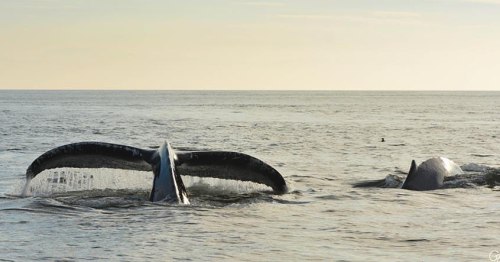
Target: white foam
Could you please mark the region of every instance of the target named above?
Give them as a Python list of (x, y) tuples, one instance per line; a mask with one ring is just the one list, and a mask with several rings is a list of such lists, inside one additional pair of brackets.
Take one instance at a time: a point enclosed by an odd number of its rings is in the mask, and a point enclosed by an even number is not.
[(152, 185), (153, 177), (152, 172), (146, 172), (103, 168), (99, 169), (59, 168), (43, 171), (25, 185), (25, 196), (45, 196), (57, 193), (62, 193), (67, 192), (106, 189), (122, 189), (145, 190), (150, 190)]
[[(23, 196), (49, 196), (55, 194), (70, 192), (97, 190), (119, 190), (121, 189), (151, 191), (154, 173), (148, 172), (102, 168), (100, 169), (64, 168), (59, 168), (44, 171), (39, 174), (28, 183), (21, 184), (14, 190), (19, 193), (25, 189), (26, 194)], [(247, 193), (267, 191), (271, 189), (267, 186), (251, 182), (229, 180), (213, 178), (202, 178), (198, 177), (182, 176), (183, 181), (188, 191), (193, 191), (227, 193)]]
[(183, 181), (186, 187), (191, 190), (198, 190), (215, 192), (224, 193), (248, 193), (266, 191), (271, 190), (270, 188), (264, 185), (246, 181), (228, 180), (208, 177), (204, 178), (199, 177), (183, 176)]

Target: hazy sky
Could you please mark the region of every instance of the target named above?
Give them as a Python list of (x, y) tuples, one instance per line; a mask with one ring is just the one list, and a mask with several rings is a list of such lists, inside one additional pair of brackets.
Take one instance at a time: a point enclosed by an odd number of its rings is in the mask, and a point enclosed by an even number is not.
[(0, 89), (238, 89), (395, 90), (500, 90), (500, 0), (222, 0), (108, 0), (0, 0)]

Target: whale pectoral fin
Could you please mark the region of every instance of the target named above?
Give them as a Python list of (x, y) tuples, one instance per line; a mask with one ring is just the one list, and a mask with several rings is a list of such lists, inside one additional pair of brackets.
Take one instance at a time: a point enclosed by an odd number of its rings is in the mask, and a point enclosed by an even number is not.
[(402, 186), (402, 189), (411, 189), (410, 186), (411, 180), (412, 182), (415, 178), (416, 180), (416, 172), (417, 166), (415, 160), (412, 160), (411, 166), (408, 174)]
[(26, 175), (27, 179), (31, 179), (41, 172), (49, 169), (66, 167), (81, 168), (106, 168), (123, 169), (143, 171), (152, 171), (151, 163), (155, 160), (153, 158), (155, 150), (147, 150), (121, 145), (107, 143), (93, 142), (82, 142), (80, 143), (68, 144), (53, 149), (46, 152), (33, 161), (26, 171)]
[(266, 185), (272, 188), (275, 193), (282, 194), (286, 193), (288, 189), (285, 181), (281, 174), (272, 167), (264, 162), (254, 157), (242, 153), (221, 151), (193, 151), (191, 152), (177, 152), (176, 168), (181, 175), (204, 177), (209, 177), (234, 180), (247, 181)]

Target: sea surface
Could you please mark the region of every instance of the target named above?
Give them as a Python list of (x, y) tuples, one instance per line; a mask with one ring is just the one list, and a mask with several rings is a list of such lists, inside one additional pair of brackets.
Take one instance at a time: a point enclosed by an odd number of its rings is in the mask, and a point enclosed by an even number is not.
[[(437, 156), (447, 157), (459, 165), (475, 164), (480, 167), (500, 168), (500, 92), (349, 92), (105, 91), (0, 91), (0, 261), (71, 261), (98, 260), (121, 261), (313, 261), (493, 261), (500, 250), (500, 188), (473, 184), (423, 192), (409, 191), (396, 188), (357, 188), (352, 185), (360, 181), (382, 179), (389, 175), (405, 177), (413, 159), (418, 163)], [(30, 197), (19, 197), (25, 182), (25, 170), (38, 155), (57, 146), (79, 141), (98, 141), (122, 144), (143, 148), (159, 146), (166, 140), (175, 148), (188, 148), (236, 151), (255, 156), (276, 168), (286, 178), (290, 191), (283, 195), (274, 195), (265, 187), (224, 180), (185, 178), (192, 204), (188, 206), (147, 202), (153, 176), (146, 172), (119, 170), (52, 170), (40, 176)], [(70, 189), (57, 186), (63, 176), (78, 176), (78, 183)]]

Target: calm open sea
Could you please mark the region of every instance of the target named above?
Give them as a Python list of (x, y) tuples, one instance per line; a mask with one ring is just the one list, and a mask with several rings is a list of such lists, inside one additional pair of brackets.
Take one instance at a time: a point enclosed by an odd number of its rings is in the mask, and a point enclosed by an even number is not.
[[(381, 179), (391, 174), (404, 176), (414, 158), (418, 163), (435, 156), (446, 156), (460, 165), (471, 163), (499, 168), (500, 164), (500, 92), (297, 92), (65, 91), (0, 91), (0, 261), (53, 260), (129, 260), (260, 261), (319, 260), (349, 261), (487, 261), (500, 250), (500, 194), (498, 187), (470, 186), (424, 192), (415, 192), (392, 188), (352, 188), (353, 183), (369, 179)], [(37, 156), (56, 146), (78, 141), (103, 141), (145, 148), (160, 145), (166, 139), (175, 147), (238, 151), (255, 156), (275, 167), (289, 183), (290, 192), (284, 195), (271, 195), (259, 188), (232, 182), (186, 178), (192, 205), (186, 206), (150, 203), (146, 201), (152, 180), (148, 173), (110, 170), (83, 171), (93, 174), (97, 181), (83, 181), (80, 192), (60, 192), (46, 179), (40, 179), (40, 192), (33, 197), (19, 198), (26, 168)], [(94, 189), (97, 184), (109, 190)]]

